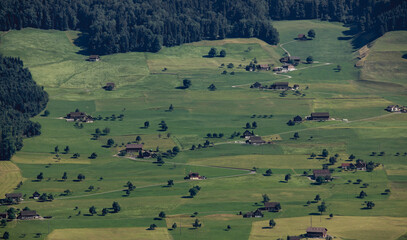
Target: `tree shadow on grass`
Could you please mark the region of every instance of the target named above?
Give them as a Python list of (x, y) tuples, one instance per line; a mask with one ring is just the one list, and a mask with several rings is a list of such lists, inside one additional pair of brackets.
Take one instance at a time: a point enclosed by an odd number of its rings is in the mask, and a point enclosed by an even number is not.
[(180, 198), (194, 198), (191, 196), (183, 196)]
[(75, 39), (73, 43), (77, 46), (80, 47), (81, 51), (80, 49), (78, 52), (75, 52), (78, 54), (87, 56), (91, 54), (90, 53), (88, 49), (89, 38), (89, 34), (85, 33), (80, 33), (78, 37), (78, 38)]

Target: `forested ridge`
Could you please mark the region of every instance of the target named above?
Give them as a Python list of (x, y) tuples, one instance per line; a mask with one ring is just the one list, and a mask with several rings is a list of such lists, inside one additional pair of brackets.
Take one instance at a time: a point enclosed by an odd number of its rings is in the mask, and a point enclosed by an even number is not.
[(267, 17), (268, 11), (267, 1), (261, 0), (246, 1), (242, 0), (227, 1), (221, 0), (122, 0), (101, 1), (97, 0), (28, 0), (22, 1), (2, 0), (0, 10), (0, 30), (19, 29), (26, 27), (63, 30), (72, 29), (81, 29), (89, 34), (88, 45), (90, 52), (104, 54), (133, 51), (149, 51), (156, 52), (163, 46), (172, 46), (204, 39), (221, 39), (227, 37), (257, 37), (271, 44), (276, 44), (279, 40), (277, 31), (271, 24)]
[(41, 124), (30, 121), (29, 118), (35, 116), (45, 108), (48, 101), (48, 94), (39, 86), (33, 80), (31, 74), (27, 68), (24, 68), (23, 62), (18, 58), (6, 57), (0, 56), (0, 160), (9, 160), (14, 153), (22, 148), (23, 144), (22, 139), (25, 137), (31, 137), (41, 134)]
[(252, 0), (248, 1), (242, 0), (118, 0), (103, 1), (97, 0), (23, 0), (19, 1), (11, 0), (1, 0), (0, 5), (0, 30), (19, 29), (26, 27), (63, 30), (74, 29), (79, 29), (89, 34), (87, 42), (90, 53), (107, 54), (119, 52), (138, 51), (159, 51), (162, 46), (172, 46), (207, 39), (222, 39), (226, 37), (256, 37), (270, 44), (276, 44), (279, 40), (278, 33), (269, 20), (304, 19), (318, 19), (344, 22), (357, 26), (360, 32), (367, 31), (380, 35), (393, 30), (407, 29), (407, 1), (403, 0)]

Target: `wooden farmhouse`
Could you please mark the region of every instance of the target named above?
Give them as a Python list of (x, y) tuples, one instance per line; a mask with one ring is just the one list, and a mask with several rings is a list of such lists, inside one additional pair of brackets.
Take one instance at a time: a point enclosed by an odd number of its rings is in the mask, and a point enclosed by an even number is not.
[(306, 231), (306, 236), (309, 238), (326, 238), (327, 236), (327, 229), (322, 227), (308, 227)]
[(88, 59), (88, 61), (95, 62), (96, 61), (100, 61), (100, 56), (98, 55), (90, 55)]
[(313, 178), (316, 179), (319, 177), (321, 177), (325, 179), (331, 179), (331, 174), (329, 170), (327, 169), (315, 169), (317, 170), (313, 170)]
[(341, 166), (342, 170), (348, 170), (352, 169), (352, 165), (354, 164), (350, 163), (342, 163)]
[(186, 178), (184, 179), (195, 180), (199, 180), (206, 179), (206, 177), (204, 176), (200, 176), (199, 173), (195, 172), (190, 172)]
[(330, 116), (329, 117), (329, 112), (314, 112), (316, 113), (311, 113), (311, 116), (307, 118), (309, 119), (307, 120), (315, 120), (319, 121), (323, 120), (321, 121), (329, 120)]
[(264, 144), (267, 142), (265, 141), (259, 136), (250, 136), (246, 141), (247, 144), (258, 145)]
[(39, 199), (40, 195), (40, 192), (39, 194), (36, 190), (32, 195), (32, 198), (35, 199)]
[(360, 160), (358, 160), (355, 165), (356, 169), (362, 171), (366, 171), (366, 163)]
[(270, 87), (270, 89), (281, 90), (288, 90), (289, 88), (288, 84), (290, 83), (287, 82), (277, 82), (273, 83)]
[(126, 147), (126, 152), (129, 153), (137, 153), (143, 150), (143, 144), (127, 144)]
[(258, 68), (261, 70), (269, 71), (270, 70), (270, 66), (267, 64), (262, 64), (258, 65)]
[(282, 65), (283, 71), (291, 71), (295, 70), (295, 66), (293, 64), (289, 64), (285, 63), (287, 64)]
[(22, 220), (26, 220), (37, 219), (40, 217), (37, 213), (36, 211), (30, 210), (24, 210), (22, 211), (21, 211), (18, 217), (18, 219)]
[(22, 193), (7, 193), (9, 194), (5, 194), (6, 199), (11, 199), (12, 202), (17, 203), (21, 201), (22, 199)]
[(260, 218), (264, 217), (264, 215), (261, 211), (261, 210), (258, 209), (253, 212), (248, 212), (243, 215), (243, 218)]
[(281, 210), (281, 206), (279, 202), (265, 202), (264, 205), (264, 207), (258, 209), (261, 210), (265, 210), (271, 212), (279, 212)]
[(307, 40), (308, 39), (306, 35), (304, 34), (298, 34), (296, 39), (299, 40)]

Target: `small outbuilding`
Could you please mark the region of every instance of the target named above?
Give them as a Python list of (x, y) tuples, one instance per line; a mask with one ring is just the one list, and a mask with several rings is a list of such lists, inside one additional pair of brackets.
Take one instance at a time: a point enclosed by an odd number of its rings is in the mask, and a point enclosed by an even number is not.
[(307, 232), (306, 235), (308, 238), (326, 238), (327, 236), (327, 229), (322, 227), (308, 227), (306, 231)]
[(32, 198), (35, 199), (39, 199), (40, 195), (40, 193), (36, 191), (32, 194)]
[(100, 56), (98, 55), (90, 55), (88, 59), (88, 61), (95, 62), (96, 61), (100, 61)]
[(269, 71), (270, 70), (270, 66), (267, 64), (261, 64), (257, 67), (261, 70)]
[(305, 34), (298, 34), (297, 36), (297, 40), (307, 40), (308, 39)]
[(80, 111), (76, 112), (71, 112), (67, 114), (65, 118), (66, 118), (67, 121), (75, 121), (88, 122), (93, 122), (93, 120), (92, 116), (89, 115), (84, 112), (79, 112)]
[(8, 213), (6, 212), (0, 212), (0, 219), (7, 219), (8, 217)]
[(106, 85), (102, 88), (108, 91), (112, 91), (115, 87), (115, 83), (111, 82), (110, 82), (106, 83)]

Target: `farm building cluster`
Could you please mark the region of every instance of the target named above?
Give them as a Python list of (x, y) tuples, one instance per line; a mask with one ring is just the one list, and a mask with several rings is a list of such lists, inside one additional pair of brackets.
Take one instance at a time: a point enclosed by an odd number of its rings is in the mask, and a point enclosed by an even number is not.
[(71, 122), (76, 121), (80, 122), (93, 123), (94, 120), (92, 116), (88, 114), (84, 113), (86, 112), (74, 111), (76, 112), (71, 112), (66, 115), (66, 117), (65, 117), (67, 122)]
[[(7, 193), (6, 195), (5, 193), (5, 198), (0, 200), (1, 205), (8, 205), (19, 204), (20, 202), (24, 200), (23, 197), (22, 193)], [(41, 218), (39, 214), (38, 215), (36, 211), (33, 210), (26, 209), (19, 211), (19, 214), (16, 214), (17, 218), (17, 219), (24, 220), (38, 219)], [(9, 217), (9, 212), (0, 212), (0, 219), (8, 219)]]
[(328, 235), (327, 232), (328, 232), (327, 228), (321, 227), (308, 227), (306, 231), (306, 234), (303, 234), (299, 236), (287, 236), (287, 240), (297, 240), (313, 238), (323, 239), (327, 239)]
[(254, 211), (248, 212), (244, 214), (243, 213), (243, 218), (257, 218), (264, 217), (263, 211), (274, 212), (279, 212), (281, 209), (281, 204), (278, 202), (265, 202), (263, 207), (259, 208)]
[(143, 150), (143, 144), (127, 144), (124, 151), (126, 152), (124, 153), (130, 156), (136, 156), (140, 158), (148, 158), (153, 157), (153, 158), (157, 157), (156, 153), (151, 150)]
[(191, 172), (185, 177), (184, 178), (185, 180), (189, 179), (190, 180), (203, 180), (207, 178), (205, 176), (201, 176), (199, 173), (195, 172)]
[(276, 82), (270, 85), (271, 86), (265, 85), (260, 84), (262, 83), (256, 82), (249, 87), (251, 88), (265, 89), (278, 90), (297, 90), (299, 89), (299, 85), (297, 84), (292, 85), (294, 86), (289, 86), (289, 83), (287, 82)]
[(407, 106), (391, 105), (390, 105), (385, 109), (389, 112), (398, 112), (407, 113)]
[(247, 130), (242, 134), (242, 138), (245, 138), (245, 142), (246, 144), (257, 145), (261, 145), (266, 143), (270, 143), (272, 142), (267, 142), (264, 140), (263, 140), (261, 136), (256, 136), (253, 131), (251, 132), (248, 130)]

